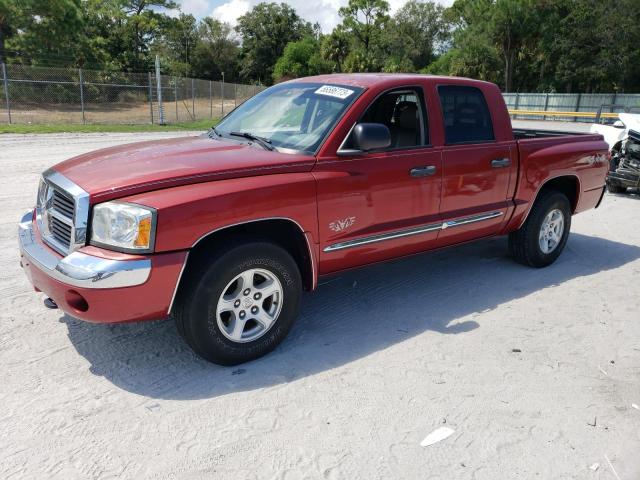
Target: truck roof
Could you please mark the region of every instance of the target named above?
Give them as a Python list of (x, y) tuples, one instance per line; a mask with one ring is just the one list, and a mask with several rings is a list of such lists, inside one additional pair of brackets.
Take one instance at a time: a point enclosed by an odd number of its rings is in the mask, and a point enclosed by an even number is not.
[(366, 88), (374, 86), (385, 85), (393, 86), (398, 83), (405, 82), (418, 81), (422, 82), (426, 79), (435, 83), (480, 84), (489, 84), (489, 82), (461, 77), (443, 76), (439, 76), (427, 74), (405, 73), (337, 73), (333, 74), (326, 74), (294, 79), (290, 82), (299, 82), (322, 83), (350, 85), (352, 86)]

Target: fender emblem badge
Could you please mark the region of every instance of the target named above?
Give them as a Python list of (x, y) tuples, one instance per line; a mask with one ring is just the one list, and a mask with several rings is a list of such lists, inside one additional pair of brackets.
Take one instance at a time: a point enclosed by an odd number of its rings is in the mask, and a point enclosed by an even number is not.
[(329, 224), (330, 229), (335, 232), (339, 232), (344, 230), (350, 227), (355, 224), (356, 219), (355, 215), (344, 219), (337, 220)]

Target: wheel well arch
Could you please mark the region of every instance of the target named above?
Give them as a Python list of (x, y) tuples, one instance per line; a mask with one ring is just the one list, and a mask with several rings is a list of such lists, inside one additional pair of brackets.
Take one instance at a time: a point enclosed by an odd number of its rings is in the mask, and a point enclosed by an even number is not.
[(576, 210), (578, 205), (580, 192), (580, 182), (578, 176), (571, 174), (567, 174), (551, 178), (542, 183), (538, 189), (533, 200), (530, 204), (526, 213), (519, 225), (518, 228), (522, 226), (528, 218), (533, 206), (543, 193), (551, 190), (558, 191), (566, 195), (571, 205), (571, 209), (572, 215)]
[(230, 241), (242, 239), (253, 239), (270, 241), (282, 247), (290, 253), (298, 266), (302, 279), (304, 290), (311, 290), (315, 289), (315, 259), (311, 245), (301, 226), (293, 220), (288, 218), (270, 218), (253, 220), (220, 228), (212, 231), (199, 238), (191, 247), (179, 278), (169, 310), (171, 312), (175, 300), (179, 295), (186, 282), (197, 268), (211, 256), (210, 252), (220, 246), (225, 245)]
[(568, 199), (571, 205), (572, 213), (575, 213), (577, 208), (580, 194), (580, 181), (576, 175), (564, 175), (555, 177), (546, 181), (539, 189), (534, 202), (535, 203), (542, 193), (551, 190), (558, 191), (564, 194)]

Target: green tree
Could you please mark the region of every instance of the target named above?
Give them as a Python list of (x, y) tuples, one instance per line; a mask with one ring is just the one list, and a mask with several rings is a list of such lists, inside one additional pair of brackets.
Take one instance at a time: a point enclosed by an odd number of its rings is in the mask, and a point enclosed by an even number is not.
[(281, 57), (287, 44), (314, 33), (312, 25), (299, 17), (295, 10), (286, 4), (266, 3), (260, 3), (247, 13), (239, 18), (236, 30), (242, 36), (241, 63), (241, 76), (247, 80), (256, 79), (271, 83), (275, 61)]
[(228, 24), (207, 16), (199, 24), (197, 30), (197, 40), (193, 55), (193, 75), (199, 78), (221, 79), (223, 71), (228, 81), (237, 81), (239, 73), (239, 59), (240, 51), (238, 40), (234, 37), (232, 27)]
[(174, 75), (220, 80), (224, 71), (226, 81), (237, 81), (239, 68), (239, 43), (230, 25), (210, 17), (206, 17), (198, 22), (193, 15), (180, 14), (177, 18), (172, 18), (162, 31), (162, 35), (155, 40), (153, 45), (152, 54), (159, 54), (164, 72)]
[(319, 42), (313, 37), (308, 36), (298, 41), (290, 42), (285, 48), (283, 55), (279, 58), (274, 67), (274, 81), (278, 81), (323, 73), (327, 73), (331, 71), (331, 63), (321, 57), (319, 50)]
[(150, 67), (149, 46), (153, 40), (159, 35), (162, 28), (169, 21), (169, 17), (161, 13), (161, 9), (177, 9), (177, 4), (171, 0), (123, 0), (121, 10), (124, 15), (122, 26), (120, 33), (123, 37), (127, 49), (122, 54), (127, 68), (134, 70), (142, 70)]
[[(174, 18), (167, 19), (160, 31), (158, 35), (153, 42), (151, 56), (156, 54), (160, 55), (162, 66), (164, 71), (170, 74), (182, 76), (190, 76), (194, 75), (194, 62), (198, 61), (198, 55), (195, 51), (199, 42), (204, 40), (201, 36), (205, 37), (207, 33), (205, 29), (201, 29), (197, 21), (193, 15), (181, 13), (180, 15)], [(205, 53), (201, 51), (199, 55)]]
[(169, 0), (82, 0), (84, 23), (82, 50), (89, 56), (91, 62), (99, 62), (103, 64), (102, 68), (131, 71), (145, 71), (153, 68), (153, 54), (154, 42), (158, 42), (171, 27), (174, 20), (168, 13), (177, 8), (176, 3)]
[(399, 68), (415, 68), (420, 69), (425, 67), (435, 60), (437, 51), (448, 41), (449, 28), (443, 17), (444, 7), (431, 1), (421, 2), (414, 0), (409, 0), (393, 17), (389, 26), (388, 39), (390, 56), (394, 58), (392, 64)]
[(547, 82), (560, 91), (600, 92), (623, 91), (638, 91), (640, 85), (640, 25), (632, 12), (636, 11), (640, 5), (636, 0), (621, 0), (609, 3), (592, 0), (565, 0), (555, 2), (552, 7), (554, 31), (545, 25), (542, 45), (549, 61), (545, 65)]
[(540, 29), (539, 16), (536, 0), (456, 0), (448, 13), (460, 29), (456, 32), (455, 45), (460, 46), (465, 46), (482, 44), (493, 47), (503, 59), (503, 86), (506, 92), (513, 91), (513, 82), (516, 63), (524, 46), (538, 35)]
[(371, 71), (380, 69), (384, 62), (383, 55), (383, 45), (384, 37), (383, 33), (389, 22), (389, 4), (384, 0), (349, 0), (348, 5), (339, 9), (339, 14), (342, 18), (342, 29), (353, 38), (351, 51), (345, 61), (345, 70), (350, 71)]
[(420, 70), (425, 72), (468, 76), (498, 82), (506, 91), (627, 92), (640, 90), (640, 24), (633, 14), (638, 10), (638, 0), (618, 0), (611, 2), (596, 0), (456, 0), (450, 8), (444, 9), (432, 0), (410, 0), (391, 18), (386, 0), (352, 0), (340, 10), (341, 24), (328, 35), (322, 35), (319, 26), (308, 23), (286, 4), (262, 3), (240, 18), (235, 35), (230, 26), (210, 18), (197, 21), (193, 16), (180, 13), (175, 0), (0, 0), (0, 61), (104, 69), (112, 72), (152, 70), (155, 53), (161, 55), (163, 70), (168, 73), (219, 79), (224, 70), (226, 79), (262, 80), (270, 84), (272, 80), (327, 71), (376, 71), (399, 72)]
[(442, 75), (449, 75), (473, 78), (497, 83), (501, 80), (500, 76), (501, 72), (501, 60), (495, 49), (486, 43), (478, 42), (476, 43), (466, 43), (463, 45), (449, 50), (428, 66), (420, 71), (423, 73)]
[(6, 54), (5, 50), (7, 39), (8, 39), (15, 35), (22, 23), (21, 13), (16, 4), (15, 0), (0, 0), (0, 63), (6, 62)]
[(320, 50), (323, 59), (327, 60), (333, 64), (333, 70), (339, 72), (343, 71), (343, 65), (349, 53), (350, 48), (348, 35), (339, 25), (328, 35), (326, 35), (322, 38)]
[(513, 86), (514, 70), (517, 56), (522, 50), (526, 43), (531, 41), (538, 34), (539, 26), (536, 7), (533, 0), (497, 0), (492, 11), (491, 21), (488, 26), (488, 35), (490, 39), (500, 52), (504, 61), (504, 87), (506, 92), (512, 92)]
[(76, 64), (79, 55), (82, 36), (83, 20), (80, 0), (53, 0), (49, 1), (25, 0), (19, 3), (9, 1), (10, 6), (0, 6), (0, 17), (5, 16), (18, 21), (18, 25), (0, 28), (11, 35), (5, 45), (24, 54), (25, 60), (30, 63), (42, 63), (43, 60), (72, 65)]
[(411, 61), (410, 59), (405, 56), (390, 56), (385, 62), (382, 70), (387, 73), (401, 73), (412, 72), (416, 71), (416, 67)]

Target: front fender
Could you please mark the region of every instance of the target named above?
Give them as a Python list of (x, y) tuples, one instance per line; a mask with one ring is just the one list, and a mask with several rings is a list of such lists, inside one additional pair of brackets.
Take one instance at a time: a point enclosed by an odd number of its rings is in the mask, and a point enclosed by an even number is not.
[(155, 251), (160, 252), (190, 249), (202, 237), (214, 231), (230, 226), (253, 221), (278, 218), (291, 220), (299, 225), (304, 232), (317, 242), (316, 183), (311, 173), (299, 173), (267, 175), (255, 177), (232, 179), (169, 188), (127, 197), (121, 200), (145, 205), (155, 208), (158, 213), (158, 223), (156, 233)]

